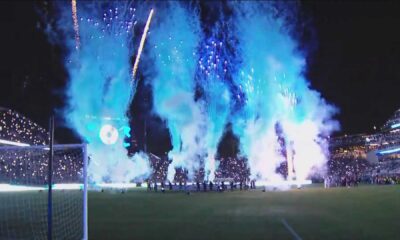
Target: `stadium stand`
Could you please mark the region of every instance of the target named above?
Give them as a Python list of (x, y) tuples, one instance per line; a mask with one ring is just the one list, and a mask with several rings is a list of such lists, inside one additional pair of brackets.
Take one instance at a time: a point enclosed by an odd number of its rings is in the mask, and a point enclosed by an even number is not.
[(379, 132), (370, 135), (364, 134), (346, 135), (330, 139), (330, 158), (328, 164), (328, 174), (330, 178), (340, 182), (347, 181), (350, 179), (356, 179), (361, 180), (361, 178), (366, 179), (370, 182), (381, 183), (391, 183), (400, 181), (400, 108), (385, 123), (382, 127)]
[(25, 146), (30, 145), (44, 145), (48, 142), (49, 136), (46, 130), (31, 120), (19, 113), (15, 111), (8, 109), (0, 107), (0, 145), (11, 145), (16, 143), (20, 143)]

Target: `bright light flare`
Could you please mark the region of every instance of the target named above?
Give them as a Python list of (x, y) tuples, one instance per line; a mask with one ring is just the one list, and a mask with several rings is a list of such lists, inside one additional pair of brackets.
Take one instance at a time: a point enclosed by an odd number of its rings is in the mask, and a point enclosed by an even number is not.
[(113, 126), (109, 124), (105, 124), (100, 130), (99, 136), (102, 142), (107, 145), (111, 145), (115, 144), (118, 140), (119, 136), (118, 130)]
[(310, 180), (275, 180), (273, 181), (256, 181), (256, 185), (260, 186), (271, 187), (278, 187), (291, 186), (295, 186), (299, 187), (300, 186), (312, 184), (312, 181)]
[(70, 183), (68, 184), (54, 184), (52, 188), (52, 189), (57, 190), (78, 190), (83, 189), (83, 184)]
[[(18, 192), (37, 191), (43, 191), (48, 189), (48, 187), (46, 186), (34, 186), (18, 185), (4, 184), (0, 184), (0, 192)], [(83, 189), (83, 184), (71, 183), (69, 184), (54, 184), (52, 188), (54, 190), (78, 190)]]
[[(123, 189), (134, 188), (138, 187), (136, 183), (99, 183), (95, 185), (103, 188)], [(143, 185), (142, 183), (142, 187), (146, 187)], [(146, 186), (147, 188), (147, 183)]]

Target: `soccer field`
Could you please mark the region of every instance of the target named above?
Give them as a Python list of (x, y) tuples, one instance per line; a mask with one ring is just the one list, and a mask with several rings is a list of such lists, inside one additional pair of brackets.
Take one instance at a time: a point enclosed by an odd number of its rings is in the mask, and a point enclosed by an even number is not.
[(155, 193), (144, 190), (132, 190), (123, 194), (116, 192), (89, 192), (89, 239), (96, 239), (200, 239), (294, 239), (294, 233), (303, 239), (400, 239), (400, 185), (392, 186), (362, 186), (354, 188), (338, 188), (324, 189), (319, 186), (314, 186), (299, 190), (295, 189), (283, 192), (241, 191), (218, 193), (194, 193), (190, 195), (180, 192)]

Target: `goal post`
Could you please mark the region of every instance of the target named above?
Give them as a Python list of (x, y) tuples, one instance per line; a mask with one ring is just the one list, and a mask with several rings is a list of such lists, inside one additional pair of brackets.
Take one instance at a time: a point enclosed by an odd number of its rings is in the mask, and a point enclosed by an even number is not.
[(64, 144), (52, 146), (54, 152), (51, 190), (52, 218), (48, 218), (48, 196), (49, 170), (48, 170), (50, 146), (0, 146), (0, 239), (48, 239), (48, 219), (51, 219), (52, 239), (88, 239), (87, 190), (87, 170), (88, 160), (86, 144)]

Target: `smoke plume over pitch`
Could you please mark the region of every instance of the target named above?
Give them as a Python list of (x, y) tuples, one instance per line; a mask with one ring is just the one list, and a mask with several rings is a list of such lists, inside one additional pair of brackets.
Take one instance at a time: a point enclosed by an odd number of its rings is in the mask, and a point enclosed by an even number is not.
[(168, 170), (168, 179), (173, 180), (176, 168), (182, 167), (189, 171), (189, 176), (192, 177), (195, 171), (199, 169), (200, 165), (200, 156), (202, 144), (202, 138), (201, 133), (204, 126), (204, 117), (200, 103), (195, 101), (195, 78), (197, 62), (197, 58), (196, 54), (198, 45), (201, 38), (201, 32), (199, 19), (194, 8), (190, 8), (178, 2), (170, 2), (158, 7), (157, 16), (154, 22), (149, 40), (153, 61), (150, 67), (154, 68), (155, 76), (151, 81), (153, 92), (153, 100), (155, 113), (165, 120), (170, 132), (173, 149), (169, 152), (168, 156), (172, 160)]
[[(148, 157), (141, 153), (128, 157), (126, 147), (130, 145), (124, 141), (130, 134), (129, 122), (126, 114), (135, 85), (131, 85), (131, 61), (134, 51), (133, 45), (134, 31), (137, 22), (146, 21), (146, 17), (140, 17), (135, 7), (126, 2), (101, 3), (96, 2), (74, 1), (71, 18), (71, 8), (64, 2), (57, 3), (58, 17), (55, 30), (56, 34), (49, 32), (49, 37), (56, 36), (56, 41), (66, 47), (67, 53), (65, 64), (69, 77), (69, 82), (66, 90), (68, 98), (68, 106), (65, 110), (65, 118), (69, 125), (84, 139), (88, 142), (88, 152), (91, 159), (88, 170), (90, 178), (94, 182), (110, 181), (115, 182), (127, 182), (146, 175), (149, 171)], [(114, 128), (99, 137), (101, 128), (105, 125), (110, 125)], [(148, 14), (150, 10), (142, 10)], [(76, 41), (79, 35), (79, 42)]]
[[(232, 116), (232, 122), (241, 144), (241, 153), (248, 158), (252, 178), (265, 179), (272, 182), (281, 180), (282, 176), (276, 173), (276, 169), (282, 162), (287, 161), (289, 168), (288, 178), (292, 179), (303, 180), (315, 171), (321, 171), (327, 160), (327, 136), (338, 127), (338, 123), (332, 120), (332, 116), (336, 113), (336, 109), (324, 101), (318, 92), (311, 89), (308, 81), (304, 78), (305, 58), (298, 49), (298, 44), (292, 37), (290, 33), (291, 28), (288, 15), (293, 13), (287, 6), (283, 6), (269, 2), (240, 2), (231, 4), (234, 13), (231, 25), (238, 41), (237, 54), (241, 61), (233, 82), (238, 86), (245, 97), (237, 96), (235, 101), (241, 101), (243, 108)], [(279, 137), (283, 137), (283, 143), (278, 141)]]
[(209, 36), (204, 36), (201, 46), (198, 51), (198, 58), (197, 81), (201, 88), (203, 93), (201, 98), (202, 100), (203, 112), (206, 123), (203, 136), (204, 140), (204, 145), (205, 157), (204, 162), (205, 180), (214, 180), (215, 171), (218, 169), (219, 163), (216, 159), (218, 154), (217, 151), (219, 143), (224, 132), (231, 109), (231, 94), (229, 84), (229, 80), (231, 67), (229, 58), (231, 57), (226, 47), (227, 35), (227, 29), (222, 19), (220, 19), (212, 26), (212, 30)]

